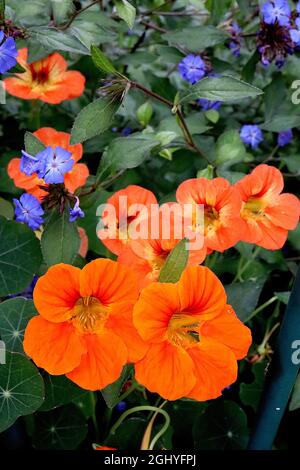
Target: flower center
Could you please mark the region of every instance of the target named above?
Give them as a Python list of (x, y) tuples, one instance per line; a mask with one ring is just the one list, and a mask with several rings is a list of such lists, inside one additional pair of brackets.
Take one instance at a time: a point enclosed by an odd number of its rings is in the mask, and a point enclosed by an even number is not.
[(205, 236), (212, 230), (215, 230), (219, 224), (219, 212), (215, 208), (207, 205), (204, 209), (204, 213), (202, 216), (202, 209), (196, 209), (197, 212), (194, 212), (193, 221), (193, 227), (196, 231), (200, 232), (202, 231)]
[(195, 345), (200, 342), (200, 336), (199, 332), (200, 322), (193, 316), (183, 312), (181, 313), (175, 313), (171, 318), (168, 325), (167, 334), (167, 339), (172, 345), (186, 349)]
[(47, 83), (49, 79), (49, 71), (46, 69), (44, 69), (36, 70), (33, 65), (29, 65), (30, 69), (32, 80), (37, 85), (43, 85)]
[(249, 198), (249, 200), (245, 203), (243, 208), (242, 211), (242, 217), (246, 218), (249, 217), (257, 219), (264, 217), (264, 205), (261, 199), (253, 198)]
[(79, 299), (74, 306), (72, 320), (75, 327), (79, 330), (84, 333), (89, 333), (101, 330), (103, 328), (106, 321), (109, 313), (107, 308), (96, 298), (91, 296), (87, 296)]

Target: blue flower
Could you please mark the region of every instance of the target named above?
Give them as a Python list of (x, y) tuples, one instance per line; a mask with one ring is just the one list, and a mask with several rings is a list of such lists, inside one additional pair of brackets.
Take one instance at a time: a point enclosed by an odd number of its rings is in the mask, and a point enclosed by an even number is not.
[(38, 173), (40, 168), (40, 162), (39, 158), (33, 156), (22, 150), (22, 155), (20, 163), (20, 170), (28, 176), (30, 176), (34, 173)]
[(70, 222), (74, 222), (77, 218), (82, 218), (86, 215), (85, 214), (81, 209), (79, 206), (79, 201), (78, 197), (76, 197), (76, 201), (74, 207), (70, 209), (70, 216), (69, 220)]
[(130, 135), (132, 133), (132, 129), (129, 127), (124, 127), (121, 132), (121, 135), (125, 137)]
[(43, 222), (43, 217), (44, 212), (39, 201), (33, 195), (25, 193), (20, 198), (20, 200), (14, 198), (13, 200), (15, 207), (15, 217), (18, 222), (22, 222), (28, 225), (32, 230), (36, 230), (40, 227)]
[(287, 1), (288, 0), (272, 0), (274, 1), (269, 1), (263, 4), (261, 8), (261, 12), (263, 17), (264, 22), (268, 24), (273, 24), (277, 21), (280, 26), (289, 26), (290, 22), (291, 10)]
[(116, 406), (116, 410), (120, 412), (121, 412), (125, 411), (127, 407), (127, 403), (124, 401), (120, 401)]
[(296, 9), (299, 14), (300, 14), (300, 2), (299, 0), (296, 6)]
[(45, 182), (49, 184), (59, 184), (64, 182), (64, 174), (72, 170), (75, 161), (71, 158), (72, 154), (68, 151), (58, 146), (54, 149), (49, 146), (47, 148), (35, 156), (40, 160), (39, 176), (44, 179)]
[(242, 30), (239, 25), (235, 22), (234, 21), (228, 31), (230, 32), (231, 36), (231, 40), (229, 43), (229, 48), (232, 52), (234, 56), (239, 57), (241, 54), (240, 50), (241, 48), (241, 39), (240, 35), (242, 31)]
[(222, 104), (222, 102), (220, 101), (212, 101), (202, 98), (197, 101), (198, 103), (202, 108), (202, 109), (206, 111), (211, 110), (218, 110)]
[(179, 72), (184, 80), (188, 81), (189, 83), (194, 84), (204, 77), (206, 73), (206, 68), (205, 63), (200, 56), (189, 54), (178, 64), (178, 68)]
[(290, 32), (290, 36), (292, 40), (296, 46), (300, 46), (300, 18), (298, 18), (295, 20), (296, 28), (298, 29), (291, 29)]
[(278, 135), (277, 142), (279, 147), (283, 147), (287, 145), (292, 141), (293, 137), (293, 133), (291, 129), (288, 129), (290, 130), (280, 132)]
[(10, 37), (6, 38), (4, 32), (0, 30), (0, 73), (5, 73), (17, 64), (17, 62), (16, 58), (18, 54), (15, 41), (14, 38)]
[(254, 149), (256, 149), (263, 140), (263, 134), (260, 128), (256, 125), (243, 125), (240, 132), (240, 136), (245, 145), (249, 145)]

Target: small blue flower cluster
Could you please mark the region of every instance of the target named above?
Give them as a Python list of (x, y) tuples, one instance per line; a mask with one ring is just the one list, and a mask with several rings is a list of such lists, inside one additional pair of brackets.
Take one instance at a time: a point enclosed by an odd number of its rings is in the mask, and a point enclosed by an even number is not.
[(268, 66), (274, 60), (278, 67), (282, 67), (287, 56), (293, 54), (295, 50), (300, 46), (300, 2), (297, 3), (296, 9), (293, 13), (287, 0), (272, 0), (264, 3), (261, 8), (262, 23), (261, 28), (258, 34), (258, 51), (260, 52), (263, 65)]
[(58, 146), (54, 149), (49, 146), (34, 156), (30, 155), (24, 151), (22, 151), (22, 156), (20, 166), (21, 171), (30, 177), (33, 173), (37, 173), (38, 177), (44, 179), (45, 183), (50, 184), (60, 184), (64, 182), (64, 174), (72, 170), (75, 161), (71, 158), (72, 154), (66, 150)]
[(0, 31), (0, 73), (4, 73), (14, 67), (17, 63), (16, 59), (18, 54), (15, 41), (13, 37), (6, 37), (3, 31)]
[[(248, 125), (243, 125), (240, 131), (240, 136), (242, 140), (245, 145), (249, 145), (254, 150), (258, 148), (260, 144), (264, 139), (262, 130), (260, 129), (258, 125), (254, 125), (246, 124)], [(277, 144), (279, 147), (283, 147), (287, 145), (292, 141), (293, 137), (293, 133), (291, 129), (278, 133), (277, 140)]]
[[(31, 176), (36, 173), (39, 178), (43, 179), (45, 183), (53, 185), (64, 183), (64, 175), (73, 169), (74, 161), (70, 152), (58, 146), (55, 149), (49, 146), (34, 156), (22, 150), (22, 155), (20, 163), (20, 169), (26, 176)], [(17, 221), (25, 223), (33, 230), (39, 229), (43, 222), (43, 217), (44, 211), (38, 199), (34, 196), (30, 194), (24, 194), (18, 199), (13, 199), (15, 207), (15, 216)], [(84, 213), (79, 206), (79, 199), (75, 196), (71, 197), (76, 200), (74, 207), (69, 209), (70, 213), (69, 221), (73, 222), (78, 218), (84, 217)]]

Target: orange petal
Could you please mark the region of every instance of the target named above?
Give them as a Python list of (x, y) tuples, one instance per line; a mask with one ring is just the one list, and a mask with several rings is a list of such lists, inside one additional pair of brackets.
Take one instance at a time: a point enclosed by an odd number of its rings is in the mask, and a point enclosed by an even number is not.
[(97, 259), (87, 264), (81, 271), (80, 284), (80, 293), (82, 297), (89, 296), (93, 296), (99, 299), (103, 305), (112, 307), (117, 306), (118, 303), (126, 301), (128, 303), (136, 302), (138, 295), (138, 291), (136, 279), (134, 275), (129, 268), (109, 259)]
[(244, 358), (247, 354), (250, 346), (252, 342), (251, 331), (239, 320), (231, 306), (227, 305), (223, 312), (216, 317), (206, 322), (200, 327), (200, 337), (210, 338), (230, 348), (238, 359)]
[(276, 198), (272, 205), (266, 208), (265, 213), (267, 217), (274, 225), (284, 229), (291, 230), (295, 229), (299, 222), (300, 208), (300, 202), (298, 198), (291, 194), (285, 193)]
[(258, 224), (260, 228), (262, 233), (262, 237), (255, 243), (262, 247), (267, 249), (274, 250), (281, 249), (285, 243), (287, 239), (288, 235), (288, 231), (285, 229), (276, 226), (269, 221), (266, 217), (263, 221), (259, 221)]
[(180, 311), (180, 303), (176, 284), (158, 283), (153, 283), (143, 289), (137, 302), (134, 307), (133, 314), (133, 322), (141, 337), (146, 341), (161, 342), (165, 340), (165, 336), (170, 319), (174, 313)]
[(40, 98), (39, 97), (40, 93), (36, 91), (33, 91), (29, 84), (26, 82), (17, 77), (12, 77), (4, 79), (4, 86), (6, 91), (10, 94), (19, 98), (27, 100), (36, 99)]
[(108, 320), (105, 325), (106, 328), (113, 331), (116, 334), (122, 339), (126, 346), (128, 351), (128, 362), (135, 362), (143, 357), (148, 349), (148, 345), (142, 340), (133, 324), (132, 313), (133, 308), (133, 304), (127, 302), (118, 305), (118, 308), (113, 311), (109, 316)]
[(251, 197), (269, 197), (271, 202), (272, 197), (279, 195), (282, 191), (284, 186), (284, 182), (283, 177), (280, 171), (276, 168), (265, 164), (261, 164), (256, 167), (251, 173), (240, 180), (235, 186), (240, 192), (243, 200), (245, 202)]
[(63, 81), (63, 85), (68, 91), (68, 98), (66, 99), (73, 99), (78, 97), (82, 95), (84, 91), (85, 83), (85, 78), (80, 72), (76, 71), (68, 71), (63, 74), (62, 81)]
[(187, 396), (199, 401), (205, 401), (219, 397), (222, 393), (223, 389), (236, 381), (237, 377), (237, 361), (232, 351), (227, 347), (214, 340), (202, 337), (199, 344), (195, 347), (189, 349), (188, 352), (194, 364), (194, 368), (193, 373), (196, 378), (196, 384)]
[(226, 305), (226, 294), (223, 285), (211, 270), (203, 266), (192, 266), (185, 269), (178, 283), (178, 289), (181, 307), (180, 311), (196, 315), (199, 315), (199, 319), (204, 320), (210, 319), (216, 316), (222, 312)]
[(78, 227), (78, 230), (81, 242), (80, 241), (79, 255), (83, 257), (84, 258), (86, 257), (88, 250), (88, 237), (84, 228), (80, 227)]
[(85, 335), (84, 340), (86, 347), (86, 352), (83, 356), (79, 366), (71, 372), (67, 374), (67, 377), (81, 387), (85, 389), (93, 391), (101, 389), (112, 383), (118, 379), (127, 360), (127, 350), (122, 340), (112, 332), (104, 332), (100, 335), (94, 334)]
[(80, 364), (82, 355), (85, 351), (85, 346), (80, 336), (76, 334), (75, 330), (71, 323), (67, 322), (61, 323), (53, 323), (46, 320), (40, 316), (36, 316), (30, 320), (25, 331), (24, 341), (23, 345), (26, 353), (35, 363), (39, 367), (43, 368), (49, 373), (53, 375), (60, 375), (71, 371)]
[(65, 321), (71, 318), (74, 305), (80, 296), (80, 289), (79, 284), (81, 271), (77, 268), (63, 263), (50, 267), (46, 274), (40, 277), (34, 289), (33, 297), (36, 308), (41, 315), (48, 320), (54, 322), (60, 322)]
[(64, 180), (66, 188), (72, 193), (74, 193), (78, 188), (83, 186), (86, 182), (89, 175), (89, 171), (87, 166), (85, 164), (81, 163), (76, 163), (73, 167), (72, 171), (65, 174), (65, 180)]
[(193, 371), (193, 362), (190, 356), (184, 349), (175, 347), (164, 341), (163, 343), (152, 345), (144, 358), (135, 364), (135, 377), (138, 382), (146, 387), (150, 391), (158, 394), (165, 399), (170, 400), (176, 400), (181, 398), (187, 396), (194, 386), (196, 381)]
[(9, 163), (7, 169), (8, 174), (10, 178), (14, 180), (14, 184), (18, 187), (28, 190), (34, 189), (40, 184), (44, 184), (43, 180), (38, 178), (35, 174), (31, 176), (25, 175), (20, 169), (20, 158), (13, 158)]

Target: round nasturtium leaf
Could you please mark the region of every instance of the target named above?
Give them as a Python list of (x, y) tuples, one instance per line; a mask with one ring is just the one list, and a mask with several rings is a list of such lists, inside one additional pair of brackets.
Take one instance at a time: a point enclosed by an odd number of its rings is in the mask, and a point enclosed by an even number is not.
[(0, 303), (0, 337), (7, 347), (5, 348), (11, 352), (17, 352), (24, 353), (23, 346), (24, 331), (30, 319), (37, 314), (36, 310), (32, 301), (21, 297), (19, 298), (13, 298)]
[(211, 403), (202, 414), (199, 415), (195, 421), (193, 430), (195, 450), (222, 450), (245, 449), (248, 441), (248, 434), (247, 417), (243, 410), (235, 403), (231, 401), (223, 401), (219, 400)]
[(45, 401), (39, 411), (49, 411), (53, 409), (72, 402), (74, 400), (78, 399), (88, 392), (87, 392), (78, 386), (70, 380), (64, 375), (58, 376), (54, 376), (48, 374), (44, 376), (45, 390)]
[(0, 364), (0, 432), (2, 432), (13, 424), (18, 417), (31, 414), (37, 410), (41, 405), (44, 399), (44, 384), (42, 378), (37, 369), (24, 355), (14, 352), (6, 352), (5, 357), (5, 364)]
[(25, 225), (14, 221), (10, 221), (0, 215), (0, 296), (2, 297), (22, 292), (31, 282), (34, 274), (38, 271), (42, 258), (40, 244), (34, 233)]
[(87, 425), (85, 416), (83, 414), (75, 404), (70, 404), (65, 406), (58, 408), (48, 412), (40, 412), (36, 415), (35, 422), (35, 428), (33, 438), (33, 443), (36, 448), (40, 449), (71, 450), (76, 449), (86, 436), (87, 432)]

